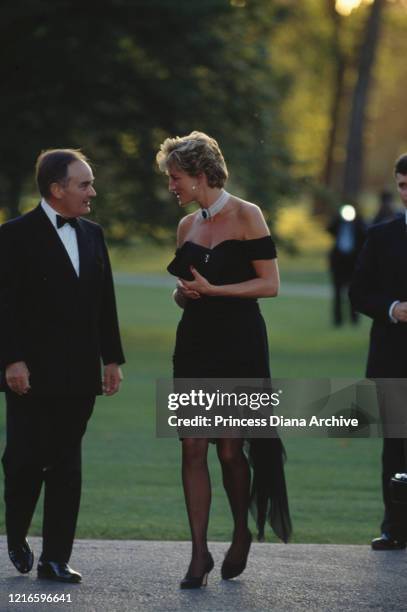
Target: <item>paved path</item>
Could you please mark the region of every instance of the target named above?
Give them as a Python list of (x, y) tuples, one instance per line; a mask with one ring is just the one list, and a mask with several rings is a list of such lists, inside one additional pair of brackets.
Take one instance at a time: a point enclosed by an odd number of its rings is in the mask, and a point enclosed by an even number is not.
[[(387, 612), (407, 610), (407, 551), (374, 552), (367, 546), (284, 544), (253, 544), (247, 570), (237, 579), (227, 582), (220, 580), (219, 568), (228, 544), (218, 542), (210, 544), (216, 567), (209, 577), (208, 587), (195, 591), (179, 591), (178, 584), (186, 569), (190, 546), (188, 542), (114, 541), (81, 540), (76, 542), (71, 562), (72, 566), (83, 573), (84, 581), (79, 585), (64, 585), (36, 579), (35, 571), (25, 576), (17, 574), (7, 558), (5, 536), (0, 538), (0, 611), (5, 612), (37, 611), (108, 612), (192, 611), (203, 612), (325, 611), (329, 612), (370, 610)], [(63, 594), (71, 596), (72, 603), (14, 604), (8, 603), (10, 594), (18, 593), (26, 597), (30, 594)], [(40, 547), (40, 540), (32, 537), (31, 541), (36, 555)]]
[[(118, 273), (114, 276), (116, 285), (124, 285), (150, 287), (163, 287), (174, 288), (175, 284), (175, 279), (167, 276), (148, 274), (136, 274)], [(280, 294), (284, 296), (327, 298), (331, 297), (331, 291), (330, 287), (326, 285), (298, 283), (282, 282)]]

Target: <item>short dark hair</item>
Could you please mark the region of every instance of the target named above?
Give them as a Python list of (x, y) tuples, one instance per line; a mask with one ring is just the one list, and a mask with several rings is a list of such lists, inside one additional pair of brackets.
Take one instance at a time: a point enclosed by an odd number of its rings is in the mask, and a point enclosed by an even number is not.
[(88, 162), (86, 156), (78, 149), (52, 149), (41, 152), (36, 162), (36, 179), (39, 191), (42, 197), (49, 197), (50, 193), (50, 185), (55, 182), (64, 183), (68, 175), (68, 168), (70, 164), (76, 161)]
[(402, 155), (396, 160), (394, 170), (394, 174), (400, 173), (399, 174), (407, 175), (407, 153), (406, 153)]

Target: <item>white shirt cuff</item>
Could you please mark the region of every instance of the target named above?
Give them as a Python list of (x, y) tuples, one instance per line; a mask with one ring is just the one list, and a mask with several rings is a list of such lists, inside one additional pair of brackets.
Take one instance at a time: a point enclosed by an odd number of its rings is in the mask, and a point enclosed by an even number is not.
[(398, 323), (398, 320), (393, 317), (393, 311), (395, 306), (401, 302), (398, 300), (392, 303), (389, 309), (389, 316), (390, 320), (394, 323)]

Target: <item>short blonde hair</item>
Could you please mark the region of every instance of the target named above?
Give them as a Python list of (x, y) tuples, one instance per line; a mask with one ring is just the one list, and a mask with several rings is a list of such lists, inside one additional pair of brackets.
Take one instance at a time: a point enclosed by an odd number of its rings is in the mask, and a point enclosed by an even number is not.
[(207, 176), (208, 186), (222, 188), (228, 177), (228, 173), (225, 161), (217, 141), (203, 132), (193, 131), (187, 136), (171, 138), (167, 138), (161, 145), (156, 157), (157, 164), (162, 172), (167, 172), (170, 166), (174, 165), (191, 176), (196, 176), (202, 172)]

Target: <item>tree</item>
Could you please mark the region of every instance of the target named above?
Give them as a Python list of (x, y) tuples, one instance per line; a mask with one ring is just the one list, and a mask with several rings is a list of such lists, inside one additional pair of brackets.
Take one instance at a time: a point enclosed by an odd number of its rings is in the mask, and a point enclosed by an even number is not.
[[(331, 0), (309, 0), (305, 3), (297, 3), (290, 16), (289, 27), (279, 29), (272, 41), (277, 72), (283, 70), (290, 81), (290, 90), (284, 101), (283, 118), (286, 128), (286, 139), (290, 153), (295, 162), (293, 166), (295, 178), (301, 179), (305, 190), (314, 196), (314, 212), (327, 215), (342, 199), (347, 149), (355, 154), (358, 148), (349, 143), (349, 135), (359, 129), (365, 172), (360, 168), (360, 192), (372, 188), (383, 188), (391, 171), (391, 161), (407, 147), (404, 136), (402, 84), (405, 73), (404, 59), (407, 49), (406, 38), (407, 14), (405, 0), (383, 1), (382, 10), (375, 17), (378, 28), (374, 52), (371, 57), (368, 82), (359, 79), (358, 74), (364, 71), (366, 64), (361, 60), (370, 16), (374, 6), (363, 1), (350, 15), (338, 14), (338, 2)], [(355, 95), (359, 98), (363, 82), (365, 86), (364, 102), (356, 106), (353, 102)], [(356, 171), (355, 161), (349, 158), (348, 172)], [(356, 108), (363, 112), (363, 120), (356, 119)]]
[(58, 146), (82, 147), (95, 163), (99, 190), (96, 209), (98, 218), (108, 226), (111, 236), (121, 239), (135, 233), (163, 236), (177, 221), (177, 211), (165, 192), (164, 182), (155, 169), (155, 154), (159, 144), (167, 135), (183, 134), (201, 128), (219, 139), (239, 188), (251, 198), (271, 207), (284, 186), (288, 160), (278, 114), (285, 90), (277, 80), (264, 42), (275, 24), (284, 20), (283, 2), (253, 0), (249, 3), (224, 0), (178, 0), (176, 4), (165, 0), (100, 0), (96, 9), (93, 3), (82, 3), (79, 15), (66, 0), (55, 0), (51, 5), (41, 0), (28, 0), (23, 7), (8, 0), (3, 5), (1, 36), (0, 75), (6, 90), (0, 101), (0, 113), (7, 118), (0, 147), (4, 163), (0, 171), (0, 183), (3, 195), (0, 204), (10, 217), (18, 212), (22, 194), (33, 192), (32, 163), (41, 149)]
[(367, 107), (373, 67), (378, 42), (382, 13), (386, 0), (374, 0), (366, 26), (365, 36), (360, 51), (357, 81), (354, 90), (349, 125), (345, 167), (342, 191), (342, 199), (356, 200), (360, 191), (362, 180), (363, 158), (364, 149), (363, 144)]
[(327, 139), (325, 156), (321, 176), (321, 183), (326, 188), (325, 197), (317, 196), (314, 201), (314, 214), (320, 214), (326, 212), (326, 194), (332, 187), (334, 176), (335, 147), (337, 143), (340, 124), (340, 120), (344, 94), (344, 78), (347, 65), (347, 58), (342, 45), (341, 38), (343, 23), (343, 18), (336, 9), (336, 0), (328, 0), (327, 7), (328, 15), (332, 25), (331, 62), (332, 62), (333, 82), (330, 105), (329, 118), (329, 125)]

